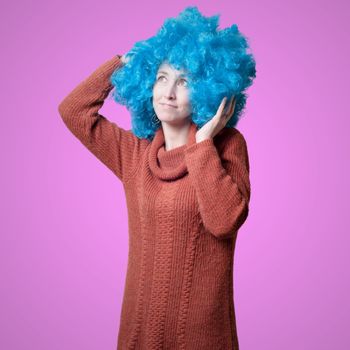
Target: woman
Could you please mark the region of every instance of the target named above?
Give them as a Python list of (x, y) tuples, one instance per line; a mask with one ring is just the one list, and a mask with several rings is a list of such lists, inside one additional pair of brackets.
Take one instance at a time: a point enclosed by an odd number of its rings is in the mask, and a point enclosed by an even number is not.
[[(247, 147), (244, 137), (234, 126), (245, 105), (246, 97), (243, 91), (250, 85), (255, 75), (255, 63), (253, 57), (246, 52), (247, 42), (235, 26), (217, 32), (218, 16), (204, 18), (195, 7), (188, 7), (176, 19), (168, 19), (156, 36), (136, 44), (127, 55), (117, 55), (103, 64), (81, 83), (60, 103), (59, 110), (64, 122), (74, 135), (123, 182), (126, 196), (129, 222), (129, 256), (117, 349), (142, 349), (146, 350), (169, 349), (239, 349), (233, 300), (233, 255), (238, 230), (247, 218), (250, 195), (249, 166)], [(98, 113), (114, 85), (114, 101), (124, 104), (131, 111), (132, 130), (125, 130)], [(226, 102), (223, 96), (231, 96)]]

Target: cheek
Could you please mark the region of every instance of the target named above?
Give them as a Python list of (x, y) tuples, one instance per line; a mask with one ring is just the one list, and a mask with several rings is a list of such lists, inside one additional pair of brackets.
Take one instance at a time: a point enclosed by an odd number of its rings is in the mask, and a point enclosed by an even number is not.
[(186, 110), (190, 110), (191, 108), (191, 104), (189, 98), (186, 96), (183, 101), (183, 105)]
[(158, 100), (161, 96), (161, 90), (158, 88), (154, 88), (153, 91), (153, 98), (154, 100)]
[(186, 89), (184, 92), (183, 90), (182, 99), (184, 103), (184, 104), (189, 105), (190, 103), (190, 96), (188, 91)]

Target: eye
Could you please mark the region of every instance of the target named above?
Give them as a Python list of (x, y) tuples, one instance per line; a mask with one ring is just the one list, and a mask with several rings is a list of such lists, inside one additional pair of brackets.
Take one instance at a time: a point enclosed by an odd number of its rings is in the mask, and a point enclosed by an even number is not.
[(186, 79), (180, 79), (179, 82), (181, 82), (185, 85), (183, 86), (187, 86), (188, 83)]
[(159, 78), (165, 78), (165, 76), (164, 75), (160, 75), (159, 77), (158, 75), (157, 81), (161, 79)]

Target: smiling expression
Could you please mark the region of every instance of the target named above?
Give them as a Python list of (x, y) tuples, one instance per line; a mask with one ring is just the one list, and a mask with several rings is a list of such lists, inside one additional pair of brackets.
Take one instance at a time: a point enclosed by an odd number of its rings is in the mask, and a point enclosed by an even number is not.
[(163, 122), (167, 122), (173, 124), (180, 124), (191, 115), (191, 107), (189, 97), (188, 81), (184, 71), (175, 69), (167, 63), (162, 63), (158, 70), (155, 83), (153, 87), (153, 108), (159, 120)]

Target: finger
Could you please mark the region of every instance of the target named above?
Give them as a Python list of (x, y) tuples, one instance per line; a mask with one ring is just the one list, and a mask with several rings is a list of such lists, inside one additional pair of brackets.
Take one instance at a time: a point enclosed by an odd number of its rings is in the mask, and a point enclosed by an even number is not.
[(224, 113), (222, 113), (226, 116), (227, 116), (229, 115), (232, 103), (232, 99), (231, 97), (229, 103), (225, 109)]
[(233, 100), (233, 95), (231, 98), (230, 96), (229, 102), (226, 107), (226, 111), (227, 110), (229, 109), (231, 105)]
[(217, 115), (220, 117), (222, 115), (227, 99), (228, 98), (224, 97), (221, 102), (217, 111)]
[(235, 96), (233, 96), (230, 101), (230, 104), (228, 108), (227, 115), (229, 117), (231, 117), (233, 113), (235, 107), (236, 101), (237, 100), (233, 97)]

